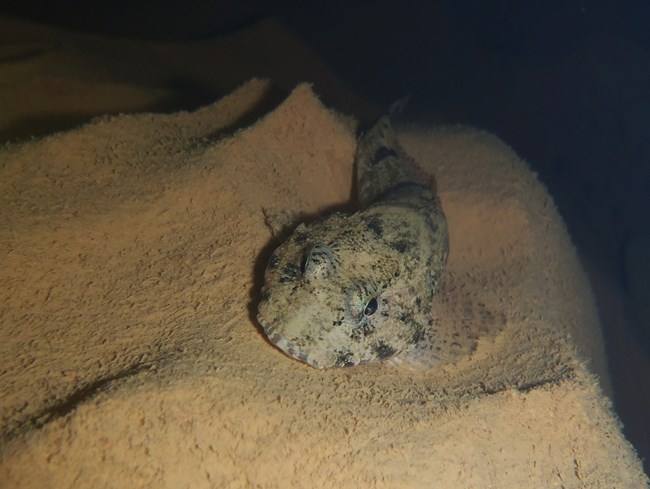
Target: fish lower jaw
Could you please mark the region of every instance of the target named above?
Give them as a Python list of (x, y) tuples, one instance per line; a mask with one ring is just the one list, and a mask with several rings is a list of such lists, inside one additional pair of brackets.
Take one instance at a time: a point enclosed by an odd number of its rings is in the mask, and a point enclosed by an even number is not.
[(262, 327), (269, 341), (286, 355), (293, 359), (300, 361), (310, 366), (321, 370), (325, 368), (322, 364), (287, 340), (271, 326), (270, 327), (258, 313), (257, 320)]

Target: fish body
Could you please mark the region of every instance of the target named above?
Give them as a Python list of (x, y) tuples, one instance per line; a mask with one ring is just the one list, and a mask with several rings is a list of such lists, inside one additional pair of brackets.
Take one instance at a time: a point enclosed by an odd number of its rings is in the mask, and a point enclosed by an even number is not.
[(359, 140), (356, 157), (358, 200), (362, 210), (349, 215), (335, 213), (308, 224), (300, 224), (283, 244), (274, 251), (267, 265), (258, 311), (258, 320), (270, 342), (289, 356), (319, 369), (347, 366), (399, 356), (431, 337), (434, 320), (431, 314), (432, 299), (440, 287), (449, 251), (447, 224), (436, 190), (435, 180), (423, 173), (415, 162), (401, 147), (388, 117), (384, 116)]

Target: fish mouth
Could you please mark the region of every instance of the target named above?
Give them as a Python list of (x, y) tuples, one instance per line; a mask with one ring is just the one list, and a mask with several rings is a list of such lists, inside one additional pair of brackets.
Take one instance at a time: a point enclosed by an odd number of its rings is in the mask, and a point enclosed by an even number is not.
[(285, 338), (272, 326), (266, 323), (259, 313), (257, 316), (257, 321), (262, 327), (266, 336), (271, 343), (286, 355), (296, 360), (300, 361), (318, 369), (324, 369), (325, 367), (310, 355)]

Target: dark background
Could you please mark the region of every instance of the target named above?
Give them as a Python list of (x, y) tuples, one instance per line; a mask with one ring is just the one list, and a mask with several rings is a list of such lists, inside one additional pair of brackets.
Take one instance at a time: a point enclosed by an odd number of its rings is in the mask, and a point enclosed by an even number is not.
[[(649, 472), (650, 444), (650, 46), (650, 2), (473, 0), (345, 2), (243, 1), (236, 2), (191, 0), (180, 2), (79, 2), (70, 0), (55, 2), (0, 2), (0, 11), (72, 30), (100, 34), (108, 37), (174, 41), (217, 38), (273, 16), (314, 51), (345, 85), (380, 108), (410, 94), (409, 116), (427, 121), (470, 124), (494, 132), (514, 148), (539, 175), (555, 199), (591, 279), (601, 315), (614, 386), (614, 402), (628, 438), (635, 446)], [(207, 104), (214, 100), (208, 93), (195, 97), (193, 105)]]

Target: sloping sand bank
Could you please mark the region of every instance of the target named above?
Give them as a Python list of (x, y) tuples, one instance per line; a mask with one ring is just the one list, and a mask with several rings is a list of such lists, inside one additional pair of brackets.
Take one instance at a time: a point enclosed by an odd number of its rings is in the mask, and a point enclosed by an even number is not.
[(325, 109), (307, 86), (299, 86), (282, 104), (248, 128), (240, 125), (265, 99), (269, 84), (254, 80), (213, 105), (192, 113), (109, 117), (70, 132), (2, 150), (0, 175), (2, 268), (0, 370), (2, 455), (0, 479), (6, 487), (565, 487), (643, 487), (647, 481), (636, 456), (624, 437), (596, 379), (608, 386), (596, 313), (588, 286), (563, 225), (543, 187), (507, 147), (488, 134), (464, 128), (408, 129), (400, 133), (406, 149), (437, 177), (451, 232), (450, 271), (468, 296), (496, 313), (493, 335), (488, 329), (471, 358), (438, 369), (414, 371), (383, 364), (319, 371), (286, 358), (266, 342), (251, 319), (261, 268), (273, 239), (267, 216), (313, 214), (349, 200), (355, 144), (353, 123)]

